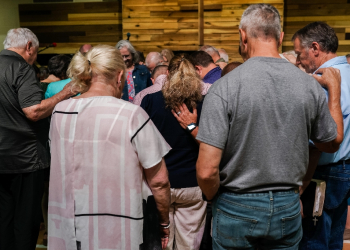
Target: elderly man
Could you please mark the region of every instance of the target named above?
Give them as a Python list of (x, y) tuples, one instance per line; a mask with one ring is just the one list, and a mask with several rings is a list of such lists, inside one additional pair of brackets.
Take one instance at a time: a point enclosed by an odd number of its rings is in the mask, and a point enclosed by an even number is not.
[(339, 105), (340, 88), (339, 78), (333, 77), (334, 71), (325, 70), (325, 74), (331, 74), (333, 81), (326, 83), (331, 90), (329, 99), (334, 105), (330, 112), (323, 89), (316, 80), (279, 56), (278, 47), (282, 44), (283, 36), (280, 24), (280, 15), (275, 7), (265, 4), (257, 4), (248, 6), (242, 16), (239, 28), (241, 53), (246, 62), (213, 84), (204, 101), (197, 139), (201, 141), (197, 167), (197, 179), (205, 198), (213, 203), (213, 249), (297, 249), (302, 235), (299, 195), (299, 187), (308, 167), (308, 146), (309, 138), (313, 139), (319, 149), (330, 152), (335, 152), (342, 141), (342, 120)]
[(145, 63), (146, 66), (150, 72), (151, 73), (152, 73), (154, 69), (157, 65), (162, 64), (164, 60), (162, 56), (159, 52), (151, 52), (146, 56)]
[(138, 53), (132, 45), (128, 40), (121, 40), (117, 43), (116, 48), (120, 51), (126, 66), (126, 78), (122, 95), (122, 99), (133, 103), (135, 97), (139, 92), (148, 87), (152, 85), (151, 76), (149, 71), (145, 65), (138, 65)]
[[(316, 224), (312, 217), (304, 218), (303, 223), (304, 234), (300, 245), (300, 249), (342, 249), (343, 243), (343, 235), (346, 221), (347, 211), (347, 198), (349, 198), (350, 184), (350, 148), (349, 144), (350, 138), (350, 77), (350, 66), (347, 62), (346, 56), (341, 56), (337, 57), (336, 52), (338, 48), (338, 39), (333, 28), (326, 24), (321, 22), (315, 22), (306, 26), (295, 33), (292, 39), (294, 43), (294, 49), (297, 55), (297, 59), (296, 63), (301, 65), (307, 73), (316, 74), (319, 69), (330, 67), (340, 70), (341, 78), (341, 107), (344, 126), (344, 140), (337, 152), (333, 153), (322, 153), (320, 158), (313, 179), (321, 179), (326, 181), (326, 193), (323, 213)], [(330, 103), (331, 101), (332, 89), (328, 89), (327, 86), (323, 86)]]
[(224, 60), (227, 64), (229, 61), (229, 57), (225, 49), (222, 48), (218, 50), (220, 57), (220, 58), (224, 59)]
[(37, 37), (29, 29), (23, 28), (9, 30), (4, 42), (4, 49), (0, 54), (0, 112), (1, 116), (0, 129), (0, 249), (8, 249), (35, 250), (40, 224), (40, 206), (43, 193), (44, 179), (50, 164), (50, 159), (48, 147), (48, 139), (49, 121), (43, 118), (49, 117), (57, 103), (75, 94), (71, 90), (70, 86), (65, 87), (61, 92), (46, 100), (42, 100), (43, 93), (36, 79), (35, 73), (31, 65), (36, 61), (39, 44)]
[(200, 51), (204, 51), (208, 53), (212, 58), (215, 64), (219, 66), (222, 70), (227, 64), (224, 59), (220, 57), (219, 51), (214, 47), (209, 45), (204, 45), (198, 50)]
[(222, 71), (220, 67), (215, 64), (212, 58), (207, 52), (203, 51), (196, 51), (191, 54), (190, 58), (196, 69), (196, 70), (203, 82), (212, 84), (216, 81), (221, 77), (221, 73)]

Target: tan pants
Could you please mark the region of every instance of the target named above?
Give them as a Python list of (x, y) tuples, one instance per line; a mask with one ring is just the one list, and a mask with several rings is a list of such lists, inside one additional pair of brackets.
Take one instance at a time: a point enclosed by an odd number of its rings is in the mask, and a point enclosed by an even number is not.
[(166, 249), (169, 250), (198, 250), (203, 236), (206, 214), (206, 202), (202, 198), (202, 193), (199, 187), (193, 187), (191, 188), (171, 189), (171, 201), (169, 219), (170, 217), (170, 231), (169, 242)]

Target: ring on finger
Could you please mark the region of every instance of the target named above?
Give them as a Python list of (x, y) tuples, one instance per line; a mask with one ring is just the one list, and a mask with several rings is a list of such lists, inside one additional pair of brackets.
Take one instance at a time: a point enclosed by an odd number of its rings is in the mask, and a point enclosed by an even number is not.
[(180, 115), (181, 114), (180, 110), (177, 114), (178, 115)]

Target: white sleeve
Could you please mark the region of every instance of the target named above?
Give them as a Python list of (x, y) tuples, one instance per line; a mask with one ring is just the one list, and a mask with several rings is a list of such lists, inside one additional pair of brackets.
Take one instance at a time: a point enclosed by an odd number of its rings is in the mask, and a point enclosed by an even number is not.
[(133, 117), (132, 125), (132, 131), (131, 142), (138, 156), (141, 165), (146, 169), (150, 168), (154, 166), (160, 162), (162, 158), (171, 150), (171, 148), (160, 133), (156, 127), (142, 108), (138, 108)]

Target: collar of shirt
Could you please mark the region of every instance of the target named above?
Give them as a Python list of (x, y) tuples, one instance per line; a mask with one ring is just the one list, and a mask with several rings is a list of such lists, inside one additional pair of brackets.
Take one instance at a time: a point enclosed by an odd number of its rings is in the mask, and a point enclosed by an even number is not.
[(203, 79), (203, 82), (207, 83), (211, 83), (211, 84), (213, 83), (220, 78), (221, 78), (221, 71), (222, 71), (220, 67), (218, 67), (218, 66), (214, 68), (207, 73)]
[(346, 56), (339, 56), (329, 60), (323, 64), (314, 72), (313, 71), (313, 75), (316, 71), (317, 72), (318, 69), (323, 68), (331, 67), (342, 64), (347, 64), (347, 61)]
[(154, 83), (154, 85), (163, 85), (165, 83), (167, 76), (168, 75), (163, 74), (161, 75), (159, 75), (156, 79)]
[(23, 60), (24, 61), (25, 61), (23, 57), (17, 53), (13, 51), (5, 49), (1, 51), (0, 54), (1, 55), (10, 56), (14, 56), (19, 58)]

